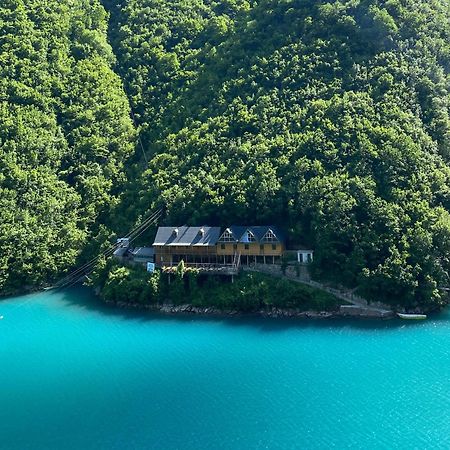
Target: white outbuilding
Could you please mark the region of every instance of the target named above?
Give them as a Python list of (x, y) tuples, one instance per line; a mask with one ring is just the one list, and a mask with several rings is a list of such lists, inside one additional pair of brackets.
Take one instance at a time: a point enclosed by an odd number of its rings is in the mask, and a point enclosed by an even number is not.
[(313, 260), (313, 250), (309, 249), (300, 249), (302, 250), (297, 250), (297, 261), (302, 264), (308, 264), (312, 262)]

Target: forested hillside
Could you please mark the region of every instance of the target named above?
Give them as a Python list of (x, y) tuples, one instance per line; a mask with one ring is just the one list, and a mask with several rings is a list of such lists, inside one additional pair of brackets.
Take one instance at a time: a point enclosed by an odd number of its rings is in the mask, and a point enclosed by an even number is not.
[(450, 172), (448, 164), (450, 156), (449, 87), (450, 49), (449, 9), (447, 0), (378, 0), (321, 2), (309, 0), (190, 0), (124, 0), (105, 2), (112, 14), (110, 34), (118, 61), (117, 69), (123, 78), (150, 161), (148, 167), (136, 181), (125, 207), (130, 211), (158, 202), (168, 204), (169, 221), (197, 223), (278, 223), (289, 228), (291, 242), (310, 244), (316, 249), (315, 275), (359, 287), (369, 298), (402, 303), (438, 303), (442, 300), (438, 286), (448, 284), (450, 237)]
[(4, 294), (52, 280), (59, 273), (74, 264), (77, 257), (87, 244), (95, 242), (95, 235), (103, 233), (101, 223), (105, 221), (110, 207), (115, 203), (125, 181), (124, 162), (134, 150), (135, 134), (130, 117), (128, 101), (123, 91), (121, 80), (112, 70), (115, 58), (106, 37), (107, 14), (97, 0), (2, 0), (0, 7), (0, 291)]
[[(329, 2), (305, 0), (103, 0), (104, 9), (97, 0), (5, 0), (0, 7), (0, 154), (0, 290), (42, 282), (70, 266), (87, 245), (104, 242), (111, 228), (124, 230), (154, 206), (165, 206), (167, 223), (190, 224), (274, 223), (286, 229), (291, 245), (306, 244), (315, 248), (314, 276), (356, 287), (371, 299), (404, 304), (441, 304), (443, 300), (439, 286), (449, 285), (450, 253), (450, 14), (447, 0), (358, 0)], [(143, 148), (137, 146), (128, 101), (133, 110)]]

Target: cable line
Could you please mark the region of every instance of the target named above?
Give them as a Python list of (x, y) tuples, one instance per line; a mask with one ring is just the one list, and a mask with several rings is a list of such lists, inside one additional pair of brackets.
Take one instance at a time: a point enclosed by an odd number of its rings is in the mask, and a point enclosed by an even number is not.
[[(121, 242), (118, 242), (111, 246), (92, 259), (58, 281), (52, 288), (58, 288), (68, 287), (78, 282), (80, 278), (89, 275), (94, 269), (97, 262), (103, 257), (107, 258), (111, 256), (118, 247), (122, 246)], [(140, 224), (127, 234), (124, 239), (128, 239), (130, 243), (132, 242), (146, 231), (149, 227), (157, 222), (162, 214), (162, 208), (153, 213)]]

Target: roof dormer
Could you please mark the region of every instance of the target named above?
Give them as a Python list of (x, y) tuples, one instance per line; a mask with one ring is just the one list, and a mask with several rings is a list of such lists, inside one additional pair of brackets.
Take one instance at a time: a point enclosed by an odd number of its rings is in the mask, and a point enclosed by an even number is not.
[(271, 242), (269, 243), (275, 242), (279, 242), (279, 240), (274, 231), (273, 231), (270, 227), (264, 235), (262, 239), (263, 242)]
[(254, 233), (250, 230), (252, 229), (246, 229), (240, 240), (240, 242), (248, 243), (252, 242), (256, 242), (257, 240)]
[(219, 242), (225, 243), (226, 242), (236, 242), (236, 240), (230, 228), (226, 228), (226, 229), (222, 234), (219, 239)]

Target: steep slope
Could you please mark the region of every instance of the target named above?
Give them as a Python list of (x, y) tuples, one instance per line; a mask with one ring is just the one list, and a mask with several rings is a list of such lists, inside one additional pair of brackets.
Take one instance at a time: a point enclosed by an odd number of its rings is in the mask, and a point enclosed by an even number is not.
[(4, 0), (0, 8), (0, 291), (4, 294), (50, 281), (60, 272), (74, 263), (82, 248), (94, 239), (93, 234), (104, 233), (100, 224), (108, 214), (109, 207), (115, 203), (124, 181), (124, 162), (133, 151), (135, 134), (130, 117), (129, 106), (119, 78), (111, 69), (115, 57), (106, 39), (107, 14), (97, 0)]
[(170, 222), (277, 222), (288, 227), (292, 243), (306, 242), (316, 248), (314, 269), (316, 276), (356, 286), (370, 298), (410, 305), (416, 303), (436, 305), (444, 301), (438, 287), (448, 283), (450, 240), (450, 202), (449, 179), (450, 135), (449, 104), (450, 32), (448, 3), (443, 0), (367, 0), (326, 2), (307, 0), (214, 0), (124, 0), (110, 3), (113, 13), (111, 36), (121, 75), (140, 126), (143, 142), (151, 161), (129, 192), (128, 211), (151, 204), (166, 203)]

